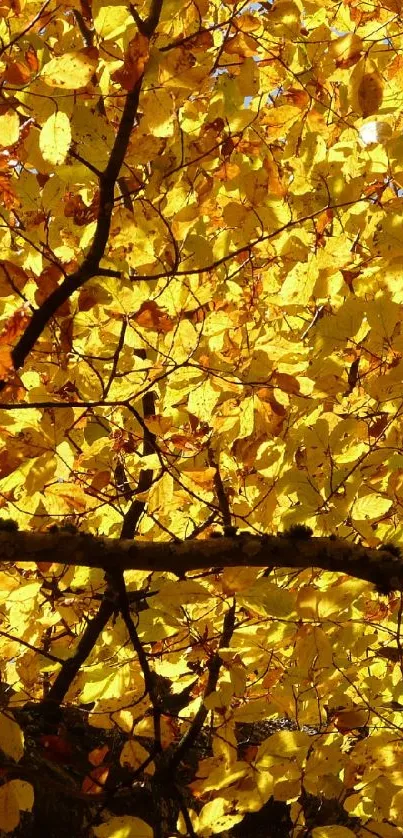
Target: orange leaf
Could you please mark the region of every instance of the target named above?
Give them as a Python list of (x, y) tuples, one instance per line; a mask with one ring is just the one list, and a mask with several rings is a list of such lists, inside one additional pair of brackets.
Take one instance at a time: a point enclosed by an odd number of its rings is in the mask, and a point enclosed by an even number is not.
[(112, 79), (126, 90), (130, 91), (141, 77), (149, 58), (149, 42), (147, 38), (140, 33), (136, 33), (135, 37), (130, 42), (125, 54), (123, 66), (117, 70), (112, 75)]
[(156, 303), (152, 301), (148, 301), (143, 303), (138, 311), (133, 318), (137, 323), (139, 325), (145, 328), (149, 328), (166, 333), (172, 330), (174, 325), (174, 321), (160, 309)]
[(19, 202), (11, 186), (11, 180), (9, 174), (4, 174), (0, 176), (0, 186), (1, 198), (6, 208), (9, 209), (15, 206), (19, 206)]
[[(54, 265), (44, 268), (39, 277), (35, 277), (35, 280), (38, 286), (38, 289), (35, 293), (35, 301), (39, 307), (47, 297), (55, 290), (59, 283), (59, 280), (62, 276), (62, 271)], [(58, 310), (58, 316), (67, 316), (70, 311), (70, 303), (68, 299)]]
[(238, 32), (238, 34), (227, 40), (223, 52), (232, 55), (239, 55), (245, 57), (250, 57), (256, 55), (257, 51), (257, 42), (243, 32)]
[(90, 763), (96, 767), (102, 764), (106, 755), (109, 751), (109, 747), (107, 745), (101, 746), (103, 747), (93, 749), (88, 755), (88, 759)]
[(28, 65), (32, 72), (35, 73), (39, 70), (39, 63), (36, 51), (31, 45), (28, 49), (25, 53), (25, 58)]
[(28, 280), (28, 276), (24, 269), (16, 264), (6, 260), (3, 260), (0, 265), (0, 298), (11, 296), (16, 291), (21, 291)]
[(369, 717), (369, 710), (356, 708), (351, 710), (343, 710), (337, 713), (334, 718), (334, 724), (340, 733), (347, 733), (363, 727), (368, 723)]
[(102, 794), (104, 786), (109, 774), (109, 766), (104, 766), (100, 765), (94, 769), (84, 778), (81, 789), (84, 793), (95, 795)]
[(17, 85), (23, 85), (29, 80), (31, 76), (31, 72), (29, 68), (21, 61), (17, 61), (9, 64), (4, 74), (4, 80), (10, 84)]
[(324, 230), (330, 226), (333, 219), (334, 214), (332, 209), (326, 209), (319, 215), (316, 221), (316, 228), (319, 235), (323, 234)]
[(25, 329), (30, 319), (30, 315), (24, 307), (16, 310), (6, 322), (6, 326), (0, 334), (0, 345), (10, 345)]
[(276, 387), (287, 393), (292, 394), (299, 394), (300, 390), (300, 386), (298, 381), (294, 376), (284, 373), (274, 372), (271, 378), (271, 383), (274, 383)]

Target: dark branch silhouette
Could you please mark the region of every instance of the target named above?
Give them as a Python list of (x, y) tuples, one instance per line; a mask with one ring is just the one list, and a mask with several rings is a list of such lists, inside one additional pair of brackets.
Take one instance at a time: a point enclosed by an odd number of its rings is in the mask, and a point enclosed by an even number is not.
[(375, 585), (384, 593), (403, 588), (403, 559), (389, 549), (372, 549), (337, 538), (312, 537), (307, 540), (284, 536), (259, 536), (243, 533), (233, 537), (223, 537), (200, 540), (191, 539), (181, 542), (152, 542), (123, 539), (119, 540), (93, 536), (88, 534), (13, 532), (0, 531), (0, 565), (10, 563), (55, 562), (68, 566), (83, 566), (124, 572), (129, 569), (172, 572), (182, 577), (186, 572), (217, 567), (240, 567), (251, 566), (264, 568), (268, 566), (299, 569), (313, 567), (327, 571), (340, 573), (364, 580)]

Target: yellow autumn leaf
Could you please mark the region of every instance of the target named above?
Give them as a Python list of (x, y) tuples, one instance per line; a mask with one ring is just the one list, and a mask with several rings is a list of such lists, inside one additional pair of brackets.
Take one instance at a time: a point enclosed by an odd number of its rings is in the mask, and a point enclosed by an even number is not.
[(25, 584), (21, 584), (15, 589), (9, 592), (8, 598), (9, 602), (26, 604), (35, 602), (36, 598), (39, 593), (41, 586), (39, 582), (27, 582)]
[(183, 476), (200, 487), (208, 490), (213, 488), (213, 484), (215, 473), (215, 469), (211, 467), (207, 467), (207, 468), (199, 470), (193, 470), (187, 469), (182, 472)]
[(280, 105), (279, 107), (273, 108), (268, 108), (264, 109), (261, 121), (261, 124), (266, 126), (270, 134), (271, 140), (273, 140), (285, 135), (290, 130), (292, 126), (301, 116), (301, 108), (290, 105)]
[[(137, 770), (149, 759), (149, 753), (140, 743), (133, 739), (129, 739), (123, 746), (120, 756), (120, 764), (124, 767), (126, 766), (133, 770)], [(154, 766), (152, 762), (145, 769), (148, 774), (154, 774)]]
[(108, 159), (108, 155), (113, 142), (114, 136), (113, 129), (104, 116), (91, 107), (85, 107), (79, 103), (73, 109), (71, 128), (72, 126), (72, 137), (77, 146), (85, 150), (85, 159), (100, 169), (106, 165)]
[(247, 567), (228, 567), (224, 569), (222, 576), (222, 583), (224, 591), (229, 594), (246, 591), (254, 584), (260, 571), (259, 568)]
[(363, 43), (361, 38), (353, 32), (351, 32), (339, 37), (332, 42), (329, 49), (330, 54), (339, 62), (351, 62), (354, 58), (358, 58), (363, 47)]
[(151, 609), (148, 609), (140, 612), (139, 618), (138, 633), (143, 642), (149, 643), (159, 641), (171, 636), (175, 635), (178, 631), (179, 620), (173, 616), (164, 614), (159, 611)]
[(200, 129), (205, 119), (205, 111), (203, 107), (203, 103), (198, 103), (200, 102), (189, 100), (191, 101), (186, 101), (182, 108), (178, 111), (178, 116), (180, 120), (181, 128), (186, 134)]
[(200, 835), (204, 835), (213, 834), (227, 830), (238, 823), (243, 819), (243, 815), (238, 812), (234, 811), (234, 803), (230, 800), (226, 800), (221, 797), (217, 797), (204, 805), (199, 815), (199, 821)]
[[(282, 779), (274, 782), (273, 795), (276, 800), (291, 803), (289, 802), (295, 801), (299, 797), (301, 781), (300, 772), (294, 772), (298, 775), (293, 779)], [(284, 776), (285, 776), (287, 769), (285, 765)], [(292, 773), (290, 769), (288, 773)]]
[(237, 15), (237, 28), (246, 32), (254, 31), (260, 28), (261, 24), (259, 17), (249, 13), (247, 13)]
[(224, 773), (221, 760), (219, 760), (216, 768), (210, 762), (208, 776), (201, 782), (196, 780), (190, 787), (197, 791), (201, 790), (204, 792), (216, 791), (237, 784), (250, 774), (250, 769), (247, 763), (239, 761), (234, 762), (229, 765)]
[(251, 398), (246, 398), (243, 403), (239, 421), (239, 438), (249, 437), (254, 433), (255, 410), (255, 401), (253, 397)]
[[(115, 0), (53, 4), (35, 19), (35, 0), (0, 0), (0, 39), (4, 45), (0, 143), (0, 518), (16, 518), (21, 532), (0, 534), (1, 680), (11, 702), (0, 713), (0, 737), (9, 763), (22, 753), (22, 735), (7, 714), (27, 701), (41, 701), (45, 673), (50, 691), (66, 690), (60, 726), (69, 734), (70, 707), (93, 705), (79, 725), (119, 732), (120, 745), (99, 756), (80, 788), (97, 793), (107, 772), (136, 771), (158, 746), (173, 756), (200, 708), (209, 711), (194, 751), (209, 737), (212, 758), (192, 760), (194, 801), (177, 824), (170, 817), (165, 831), (204, 837), (231, 832), (231, 820), (262, 809), (269, 797), (288, 803), (295, 827), (347, 838), (339, 817), (322, 818), (324, 805), (304, 809), (303, 788), (317, 801), (339, 800), (356, 820), (349, 830), (396, 838), (403, 822), (403, 742), (396, 733), (403, 719), (396, 628), (402, 520), (403, 234), (403, 31), (399, 23), (403, 0), (382, 0), (365, 6), (357, 0), (263, 0), (240, 8), (239, 0), (166, 0), (165, 4)], [(75, 567), (77, 561), (99, 562), (123, 549), (126, 563), (146, 568), (123, 573), (133, 622), (131, 628), (101, 569)], [(348, 573), (363, 573), (358, 542), (368, 553), (373, 580), (388, 550), (396, 559), (396, 589), (387, 600), (366, 580), (352, 580)], [(148, 823), (104, 809), (94, 828), (103, 838), (151, 835)], [(210, 535), (222, 526), (227, 504), (241, 535), (226, 556)], [(34, 814), (57, 831), (60, 804), (44, 783)], [(45, 534), (52, 517), (73, 519), (92, 539), (61, 535)], [(15, 826), (25, 797), (10, 784), (5, 794), (6, 830)], [(277, 533), (303, 521), (315, 531), (306, 541), (274, 540)], [(63, 808), (66, 831), (75, 836), (86, 827), (74, 806)], [(90, 631), (91, 651), (76, 674), (61, 664), (84, 648)], [(160, 791), (150, 762), (146, 784), (137, 783), (136, 794), (157, 798)], [(141, 648), (156, 678), (154, 696), (145, 687)], [(24, 770), (34, 771), (40, 752), (24, 749)], [(267, 743), (238, 728), (234, 724), (255, 722)], [(165, 700), (157, 734), (152, 704)], [(54, 765), (53, 776), (66, 778), (72, 765)], [(33, 820), (26, 816), (19, 832), (33, 831)], [(112, 608), (116, 612), (103, 628), (99, 619)], [(53, 731), (54, 746), (63, 745), (63, 731)], [(178, 792), (186, 778), (178, 765)], [(395, 587), (394, 572), (383, 588)]]
[(153, 608), (166, 610), (173, 615), (181, 612), (182, 605), (185, 603), (190, 604), (203, 603), (208, 601), (209, 595), (208, 590), (195, 580), (189, 579), (174, 582), (170, 580), (160, 587), (160, 589), (153, 598)]
[(34, 792), (33, 788), (30, 783), (18, 779), (12, 781), (10, 783), (17, 798), (18, 804), (20, 808), (25, 811), (31, 810), (34, 802)]
[(141, 128), (143, 132), (148, 132), (157, 137), (171, 137), (174, 131), (175, 112), (171, 95), (169, 92), (163, 89), (154, 90), (148, 98), (144, 116), (142, 119)]
[(82, 88), (86, 86), (90, 80), (97, 66), (97, 61), (89, 56), (84, 52), (77, 51), (67, 52), (63, 55), (52, 59), (44, 66), (41, 76), (44, 82), (51, 87), (58, 87), (72, 90)]
[(295, 731), (285, 730), (277, 732), (265, 739), (259, 747), (256, 758), (256, 763), (260, 768), (269, 767), (279, 761), (294, 759), (299, 766), (302, 766), (311, 746), (310, 736), (305, 731)]
[(66, 113), (59, 111), (47, 119), (42, 128), (40, 133), (39, 144), (42, 155), (45, 160), (54, 165), (58, 165), (63, 163), (66, 157), (71, 141), (71, 133), (70, 122)]
[(77, 484), (69, 482), (61, 482), (50, 485), (46, 489), (44, 497), (44, 502), (48, 510), (49, 514), (56, 514), (76, 512), (83, 512), (86, 508), (86, 497), (83, 488)]
[(4, 713), (0, 713), (0, 749), (5, 754), (16, 761), (20, 760), (22, 758), (24, 751), (24, 737), (23, 732), (15, 720), (8, 716)]
[[(134, 20), (130, 14), (127, 6), (121, 5), (104, 5), (101, 3), (96, 3), (94, 9), (94, 27), (99, 37), (106, 40), (112, 39), (116, 40), (120, 36), (128, 29), (130, 25), (135, 28)], [(96, 7), (98, 9), (95, 14)]]
[(20, 121), (18, 115), (15, 111), (8, 111), (0, 116), (0, 146), (7, 147), (14, 145), (18, 141), (19, 137)]
[(312, 838), (354, 838), (356, 834), (346, 827), (338, 825), (331, 825), (327, 826), (315, 827), (312, 831)]
[[(84, 703), (100, 699), (106, 699), (119, 695), (119, 690), (122, 685), (122, 679), (111, 674), (101, 670), (98, 667), (93, 669), (86, 679), (81, 692), (81, 697)], [(117, 709), (117, 705), (112, 709)], [(113, 701), (110, 705), (113, 706)]]
[(176, 332), (176, 337), (175, 346), (171, 353), (175, 361), (178, 365), (186, 361), (194, 351), (200, 338), (194, 326), (187, 320), (182, 320), (178, 325)]
[(284, 589), (280, 589), (265, 578), (258, 578), (247, 590), (239, 595), (239, 600), (242, 605), (250, 610), (254, 613), (263, 616), (273, 616), (281, 618), (288, 617), (295, 612), (296, 603), (294, 595), (289, 591)]
[(0, 829), (7, 833), (11, 832), (18, 826), (20, 819), (20, 810), (31, 811), (34, 800), (34, 794), (32, 786), (27, 782), (17, 779), (6, 783), (0, 787)]
[[(132, 729), (132, 732), (135, 736), (142, 737), (149, 739), (153, 737), (154, 728), (153, 725), (153, 720), (151, 716), (146, 716), (136, 723)], [(161, 744), (164, 749), (173, 743), (175, 736), (169, 717), (162, 716), (160, 729), (161, 737)]]
[(139, 818), (130, 816), (124, 816), (120, 817), (109, 817), (101, 826), (92, 827), (92, 831), (96, 838), (153, 838), (154, 832), (152, 828), (145, 822)]
[(357, 499), (353, 505), (352, 514), (353, 519), (358, 520), (374, 520), (382, 517), (390, 508), (392, 504), (392, 500), (375, 493), (369, 493)]

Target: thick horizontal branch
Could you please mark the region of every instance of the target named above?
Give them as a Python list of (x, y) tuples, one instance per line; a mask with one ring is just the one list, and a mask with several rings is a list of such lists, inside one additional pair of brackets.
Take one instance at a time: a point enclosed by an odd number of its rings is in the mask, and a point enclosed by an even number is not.
[(68, 566), (82, 566), (120, 571), (132, 569), (154, 571), (169, 571), (181, 576), (190, 571), (219, 567), (249, 566), (260, 567), (276, 567), (302, 569), (313, 567), (333, 572), (338, 572), (373, 583), (384, 593), (403, 588), (403, 560), (386, 549), (375, 550), (352, 544), (342, 539), (315, 537), (304, 539), (281, 536), (258, 536), (243, 534), (233, 537), (222, 537), (203, 540), (190, 540), (182, 542), (158, 542), (134, 540), (118, 540), (92, 536), (87, 534), (12, 532), (0, 531), (0, 564), (42, 562), (56, 563)]

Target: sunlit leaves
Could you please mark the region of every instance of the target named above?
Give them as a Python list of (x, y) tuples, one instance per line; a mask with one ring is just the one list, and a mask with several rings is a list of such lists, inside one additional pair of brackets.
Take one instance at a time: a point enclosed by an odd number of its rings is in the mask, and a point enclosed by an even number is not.
[(202, 835), (205, 830), (216, 830), (220, 832), (230, 828), (241, 821), (244, 817), (240, 813), (234, 812), (232, 800), (226, 800), (222, 797), (216, 797), (214, 800), (204, 805), (199, 815), (198, 825)]
[(71, 141), (71, 135), (70, 122), (66, 114), (62, 111), (58, 111), (47, 119), (42, 128), (39, 143), (42, 154), (46, 161), (55, 165), (63, 163), (66, 157)]
[[(318, 536), (333, 533), (374, 547), (402, 537), (402, 231), (401, 188), (403, 184), (401, 2), (389, 0), (370, 6), (287, 0), (243, 6), (235, 2), (163, 0), (160, 22), (150, 39), (135, 15), (146, 21), (150, 4), (107, 5), (97, 1), (67, 9), (52, 2), (35, 24), (32, 5), (4, 3), (0, 11), (3, 83), (0, 122), (0, 376), (7, 382), (0, 398), (0, 505), (24, 528), (42, 531), (51, 520), (75, 520), (84, 531), (118, 538), (129, 509), (141, 509), (134, 535), (139, 539), (205, 538), (223, 529), (218, 474), (237, 530), (272, 534), (292, 523), (308, 522)], [(152, 595), (132, 616), (141, 642), (170, 702), (186, 693), (179, 712), (160, 716), (162, 748), (176, 745), (200, 707), (208, 709), (213, 754), (200, 761), (190, 792), (201, 799), (190, 815), (196, 835), (229, 830), (249, 811), (258, 811), (270, 796), (289, 804), (294, 824), (318, 838), (347, 838), (347, 826), (312, 826), (301, 805), (301, 791), (344, 802), (345, 812), (369, 822), (372, 833), (390, 838), (402, 821), (400, 752), (375, 732), (377, 724), (399, 741), (398, 598), (381, 598), (366, 584), (313, 570), (291, 574), (284, 569), (263, 570), (246, 566), (184, 579), (167, 573), (125, 574), (130, 595), (148, 586)], [(4, 681), (38, 702), (64, 660), (73, 656), (105, 590), (102, 571), (72, 569), (56, 574), (42, 562), (23, 571), (18, 565), (1, 579)], [(122, 619), (118, 616), (103, 632), (70, 689), (68, 702), (94, 702), (90, 725), (126, 736), (117, 754), (122, 770), (137, 773), (153, 751), (136, 737), (154, 738), (152, 709), (145, 681)], [(48, 319), (33, 349), (16, 374), (11, 354), (36, 309), (71, 283), (72, 293)], [(266, 721), (289, 726), (238, 758), (235, 724)], [(106, 816), (93, 834), (150, 835), (149, 826), (135, 818)], [(23, 745), (19, 727), (5, 708), (0, 726), (0, 744), (8, 759), (20, 760)], [(22, 806), (8, 781), (3, 782), (1, 829), (15, 828)], [(87, 762), (81, 792), (99, 794), (109, 770), (101, 761), (90, 771)], [(224, 616), (235, 597), (236, 625), (230, 645), (219, 649)], [(219, 650), (220, 679), (209, 696), (203, 694)]]
[(130, 767), (131, 770), (135, 771), (146, 762), (148, 763), (146, 770), (148, 774), (153, 774), (155, 770), (153, 764), (148, 761), (149, 754), (143, 746), (137, 740), (130, 740), (125, 743), (120, 755), (120, 762), (122, 766)]
[(19, 135), (20, 121), (16, 112), (10, 111), (0, 115), (0, 145), (4, 147), (12, 146), (18, 141)]
[(124, 90), (130, 91), (139, 80), (144, 72), (149, 56), (149, 46), (148, 39), (139, 33), (136, 33), (135, 37), (130, 42), (125, 53), (124, 62), (123, 67), (118, 68), (112, 75), (112, 79), (121, 85)]
[(354, 832), (348, 828), (344, 826), (336, 825), (332, 825), (328, 826), (320, 827), (315, 827), (312, 831), (312, 838), (353, 838)]
[(135, 24), (126, 6), (122, 5), (107, 5), (96, 1), (93, 6), (94, 26), (99, 37), (104, 41), (112, 39), (115, 41), (128, 32), (130, 27), (135, 31)]
[(118, 817), (109, 817), (99, 826), (93, 828), (94, 835), (98, 838), (108, 838), (112, 835), (116, 838), (153, 838), (154, 833), (151, 827), (144, 821), (136, 817), (127, 816)]
[(8, 374), (12, 372), (13, 366), (12, 362), (11, 351), (9, 347), (5, 346), (0, 346), (0, 373), (4, 379)]
[(52, 87), (71, 90), (84, 87), (88, 84), (96, 67), (96, 60), (89, 55), (82, 51), (76, 51), (74, 52), (68, 52), (63, 55), (53, 58), (44, 65), (41, 75), (46, 84)]
[(74, 483), (68, 483), (60, 482), (47, 487), (44, 501), (49, 514), (66, 513), (85, 511), (86, 505), (85, 495), (82, 488)]
[(350, 66), (358, 60), (363, 49), (363, 43), (361, 38), (354, 33), (350, 33), (343, 35), (333, 41), (329, 50), (331, 55), (335, 56), (337, 65), (340, 66)]
[(3, 784), (0, 788), (0, 828), (6, 833), (11, 833), (18, 825), (20, 821), (20, 811), (31, 811), (34, 801), (34, 793), (32, 785), (22, 780), (14, 779)]
[(389, 498), (370, 493), (359, 498), (357, 500), (354, 504), (352, 512), (353, 516), (358, 520), (362, 519), (367, 520), (373, 520), (384, 515), (390, 508), (393, 503)]
[(1, 713), (0, 716), (0, 748), (3, 753), (17, 761), (23, 756), (24, 750), (24, 738), (22, 730), (19, 726), (11, 717)]

